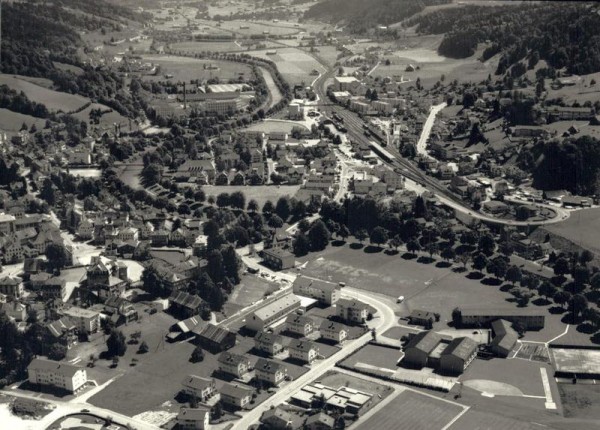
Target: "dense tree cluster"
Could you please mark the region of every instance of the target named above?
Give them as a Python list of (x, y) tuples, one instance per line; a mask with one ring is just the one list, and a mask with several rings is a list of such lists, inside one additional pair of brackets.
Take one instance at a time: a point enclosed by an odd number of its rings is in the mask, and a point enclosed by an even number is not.
[[(597, 31), (600, 21), (600, 15), (590, 12), (590, 4), (575, 2), (548, 2), (534, 5), (529, 4), (494, 7), (469, 5), (465, 7), (442, 9), (414, 18), (410, 24), (418, 24), (418, 31), (423, 33), (446, 34), (438, 49), (441, 55), (456, 58), (464, 58), (475, 54), (478, 43), (489, 42), (490, 45), (483, 54), (484, 61), (497, 53), (501, 54), (497, 74), (503, 74), (512, 66), (522, 69), (514, 72), (518, 75), (525, 71), (525, 63), (531, 69), (540, 59), (544, 60), (555, 69), (567, 68), (569, 72), (579, 74), (589, 74), (600, 70), (600, 36)], [(523, 60), (522, 66), (515, 66)]]
[(346, 22), (348, 30), (358, 33), (365, 33), (377, 25), (385, 25), (396, 23), (421, 11), (427, 6), (443, 4), (448, 3), (448, 0), (423, 0), (419, 1), (409, 0), (372, 0), (367, 2), (362, 0), (328, 0), (317, 3), (305, 12), (305, 19), (327, 19), (333, 22)]

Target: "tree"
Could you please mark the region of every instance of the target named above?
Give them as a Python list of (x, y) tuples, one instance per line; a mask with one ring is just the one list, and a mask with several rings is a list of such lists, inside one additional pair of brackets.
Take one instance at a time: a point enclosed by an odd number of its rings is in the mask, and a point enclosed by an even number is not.
[(552, 283), (548, 281), (544, 281), (540, 286), (538, 291), (540, 295), (544, 297), (548, 300), (551, 298), (555, 297), (556, 293), (557, 293), (557, 289)]
[(576, 317), (583, 313), (589, 306), (587, 298), (582, 294), (574, 294), (569, 301), (569, 305), (574, 316)]
[(554, 265), (554, 274), (558, 276), (563, 276), (569, 273), (569, 263), (566, 258), (562, 257), (559, 257), (556, 261)]
[(230, 195), (227, 193), (220, 193), (217, 197), (216, 202), (217, 206), (221, 208), (226, 207), (230, 205)]
[(573, 279), (576, 285), (581, 287), (590, 282), (590, 274), (589, 269), (585, 266), (578, 265), (574, 269), (572, 273)]
[(144, 354), (148, 352), (149, 351), (149, 347), (147, 343), (144, 341), (142, 341), (138, 349), (138, 353), (140, 354)]
[(268, 224), (270, 227), (275, 229), (280, 228), (283, 226), (284, 222), (278, 215), (272, 215), (269, 220), (268, 223)]
[(231, 193), (229, 201), (231, 207), (234, 208), (242, 210), (245, 208), (246, 204), (245, 196), (242, 192), (238, 191)]
[(368, 231), (365, 229), (359, 229), (354, 235), (357, 240), (362, 244), (369, 236)]
[(70, 263), (67, 249), (64, 245), (57, 243), (50, 243), (46, 248), (46, 256), (48, 260), (48, 266), (53, 269), (62, 269)]
[(600, 290), (600, 272), (597, 272), (593, 274), (590, 279), (590, 285), (592, 289), (593, 290), (598, 291), (596, 290)]
[(310, 242), (308, 238), (304, 233), (300, 232), (297, 236), (293, 243), (293, 251), (295, 255), (299, 257), (302, 256), (307, 255), (310, 250)]
[(488, 264), (488, 259), (485, 254), (484, 254), (480, 252), (473, 258), (472, 266), (476, 271), (481, 273), (487, 266)]
[(345, 224), (341, 224), (338, 231), (337, 232), (338, 237), (339, 237), (345, 242), (348, 237), (350, 236), (350, 232), (346, 225)]
[(410, 240), (406, 245), (407, 251), (412, 254), (414, 255), (415, 254), (421, 250), (421, 247), (418, 241), (414, 239), (412, 240)]
[(454, 259), (455, 258), (455, 254), (454, 250), (451, 246), (447, 246), (443, 248), (440, 255), (445, 261), (449, 261)]
[(514, 265), (513, 265), (507, 270), (506, 275), (506, 280), (512, 284), (513, 286), (518, 282), (520, 282), (522, 278), (522, 273), (520, 268)]
[(491, 235), (486, 233), (480, 237), (478, 244), (478, 248), (480, 252), (483, 252), (486, 256), (490, 257), (489, 256), (493, 255), (495, 248), (495, 243), (494, 239)]
[(380, 248), (381, 244), (382, 244), (387, 242), (389, 237), (388, 236), (388, 231), (382, 227), (377, 226), (379, 227), (375, 227), (371, 233), (370, 238), (370, 242), (377, 244)]
[(462, 318), (462, 313), (460, 309), (458, 308), (454, 308), (452, 312), (452, 320), (455, 328), (460, 327)]
[(322, 220), (318, 219), (313, 224), (308, 232), (308, 237), (313, 251), (320, 251), (325, 249), (329, 243), (331, 235), (329, 231), (325, 225)]
[(571, 298), (571, 294), (569, 292), (563, 291), (557, 291), (553, 298), (554, 302), (562, 306), (569, 302)]
[(269, 214), (273, 213), (274, 209), (275, 209), (273, 203), (269, 200), (267, 200), (264, 204), (262, 210), (263, 213), (265, 214)]
[(280, 197), (277, 202), (275, 209), (275, 213), (285, 221), (289, 218), (291, 211), (290, 199), (289, 198), (284, 196), (285, 197)]
[(253, 213), (255, 213), (258, 209), (259, 208), (258, 203), (255, 199), (251, 199), (248, 203), (247, 208), (247, 210)]
[(503, 279), (506, 274), (507, 270), (507, 264), (505, 260), (501, 258), (496, 258), (489, 261), (486, 267), (487, 272), (492, 275), (498, 279)]
[(142, 180), (145, 186), (150, 186), (159, 183), (161, 179), (162, 175), (162, 168), (159, 164), (155, 163), (151, 163), (144, 167), (141, 173)]
[(201, 346), (196, 346), (196, 347), (193, 351), (190, 358), (190, 361), (194, 363), (201, 362), (204, 360), (204, 352)]
[(142, 273), (142, 277), (143, 289), (152, 295), (156, 297), (168, 297), (170, 293), (170, 290), (162, 277), (161, 277), (153, 266), (147, 266)]
[(122, 356), (126, 353), (127, 347), (125, 337), (121, 331), (115, 330), (114, 329), (108, 338), (106, 342), (108, 350), (108, 355), (111, 357), (118, 356)]

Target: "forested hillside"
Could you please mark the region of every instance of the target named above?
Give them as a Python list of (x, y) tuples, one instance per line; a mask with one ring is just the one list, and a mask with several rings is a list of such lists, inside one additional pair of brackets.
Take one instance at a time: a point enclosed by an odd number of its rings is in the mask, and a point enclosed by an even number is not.
[(502, 74), (512, 65), (522, 60), (535, 63), (540, 59), (546, 60), (548, 64), (557, 69), (566, 68), (569, 72), (577, 74), (586, 74), (600, 71), (600, 16), (591, 4), (579, 2), (550, 2), (546, 3), (496, 7), (482, 6), (469, 6), (439, 10), (416, 18), (410, 24), (418, 24), (418, 31), (422, 33), (446, 34), (438, 50), (441, 55), (456, 58), (464, 58), (474, 54), (478, 44), (486, 42), (490, 44), (483, 56), (484, 60), (500, 53), (501, 57), (496, 74)]
[[(54, 82), (57, 90), (84, 95), (102, 103), (107, 104), (123, 114), (129, 114), (136, 108), (128, 105), (128, 101), (119, 94), (121, 87), (120, 80), (114, 74), (82, 65), (77, 51), (84, 46), (78, 32), (82, 30), (90, 31), (102, 28), (118, 28), (129, 19), (141, 19), (143, 18), (124, 8), (112, 5), (100, 0), (58, 0), (51, 3), (36, 1), (16, 3), (3, 3), (2, 18), (2, 61), (0, 65), (0, 72), (5, 73), (48, 78)], [(77, 76), (55, 67), (54, 61), (78, 66), (84, 68), (84, 73)]]
[(378, 25), (386, 25), (395, 23), (407, 18), (423, 10), (426, 6), (433, 5), (444, 4), (449, 2), (449, 0), (371, 0), (367, 1), (363, 0), (326, 0), (311, 7), (305, 14), (305, 18), (312, 19), (324, 20), (336, 23), (343, 23), (347, 25), (348, 30), (359, 34), (364, 33)]

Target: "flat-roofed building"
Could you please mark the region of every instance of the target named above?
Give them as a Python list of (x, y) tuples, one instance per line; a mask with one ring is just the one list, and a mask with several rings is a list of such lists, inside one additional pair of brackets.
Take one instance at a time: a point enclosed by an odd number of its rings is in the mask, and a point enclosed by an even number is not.
[(71, 393), (75, 393), (87, 383), (87, 373), (85, 368), (69, 364), (41, 358), (34, 358), (28, 367), (28, 380), (31, 384), (48, 386), (61, 389)]
[(341, 285), (320, 280), (307, 278), (306, 277), (298, 276), (293, 283), (292, 287), (294, 294), (313, 298), (317, 300), (321, 303), (330, 306), (336, 303), (339, 299), (341, 295)]
[(69, 318), (75, 325), (78, 332), (82, 334), (85, 333), (89, 334), (96, 333), (100, 326), (100, 312), (74, 306), (61, 311), (63, 315)]
[(290, 251), (278, 248), (270, 248), (262, 251), (263, 263), (275, 270), (283, 270), (295, 267), (295, 256)]
[(280, 298), (255, 311), (251, 315), (246, 318), (246, 327), (251, 330), (258, 331), (263, 331), (270, 325), (282, 319), (300, 307), (300, 299), (293, 294), (291, 294)]
[(492, 322), (498, 319), (503, 319), (512, 323), (520, 322), (526, 330), (540, 330), (544, 328), (545, 322), (545, 316), (541, 314), (532, 314), (527, 310), (512, 309), (474, 308), (461, 308), (461, 317), (460, 321), (462, 326), (469, 327), (489, 327)]

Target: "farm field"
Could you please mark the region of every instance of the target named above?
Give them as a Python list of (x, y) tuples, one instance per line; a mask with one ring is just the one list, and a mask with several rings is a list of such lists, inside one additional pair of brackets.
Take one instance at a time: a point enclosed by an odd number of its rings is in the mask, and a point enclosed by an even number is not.
[(275, 186), (215, 186), (210, 185), (202, 187), (208, 197), (212, 195), (216, 198), (217, 195), (221, 193), (231, 193), (237, 191), (242, 191), (246, 198), (246, 202), (252, 199), (257, 200), (259, 207), (262, 207), (267, 200), (271, 200), (274, 204), (281, 196), (294, 196), (298, 190), (300, 186), (287, 186), (283, 185), (279, 187)]
[(402, 429), (411, 430), (426, 430), (441, 429), (463, 410), (460, 406), (439, 400), (413, 392), (405, 391), (398, 395), (388, 404), (374, 415), (356, 427), (357, 430), (369, 430), (373, 429), (388, 430), (397, 429), (400, 423)]
[(267, 50), (246, 51), (249, 55), (273, 61), (284, 78), (292, 85), (301, 84), (302, 82), (306, 85), (310, 84), (317, 76), (312, 74), (313, 70), (323, 73), (325, 69), (319, 62), (304, 51), (299, 48), (278, 48), (276, 55), (267, 55)]
[[(145, 61), (151, 62), (160, 66), (160, 73), (155, 76), (144, 76), (143, 80), (152, 81), (158, 81), (165, 80), (164, 75), (169, 74), (173, 75), (172, 81), (189, 81), (197, 79), (208, 79), (218, 77), (223, 83), (232, 79), (237, 79), (242, 75), (247, 78), (250, 77), (251, 70), (248, 66), (234, 62), (206, 60), (184, 57), (156, 54), (158, 55), (145, 55), (141, 58)], [(215, 65), (219, 69), (208, 69), (203, 66)]]
[(18, 133), (24, 123), (29, 129), (34, 123), (38, 130), (44, 129), (45, 123), (45, 119), (37, 118), (32, 116), (19, 113), (6, 109), (0, 107), (0, 130), (10, 133)]
[(28, 98), (33, 101), (44, 104), (51, 111), (60, 112), (71, 112), (79, 109), (89, 102), (88, 98), (80, 96), (52, 90), (12, 75), (0, 74), (0, 85), (5, 85), (17, 91), (23, 91)]
[(258, 35), (263, 34), (264, 31), (268, 31), (270, 35), (277, 36), (283, 36), (295, 34), (299, 32), (301, 28), (295, 28), (293, 23), (271, 22), (243, 21), (224, 21), (221, 25), (221, 29), (229, 31), (244, 36)]

